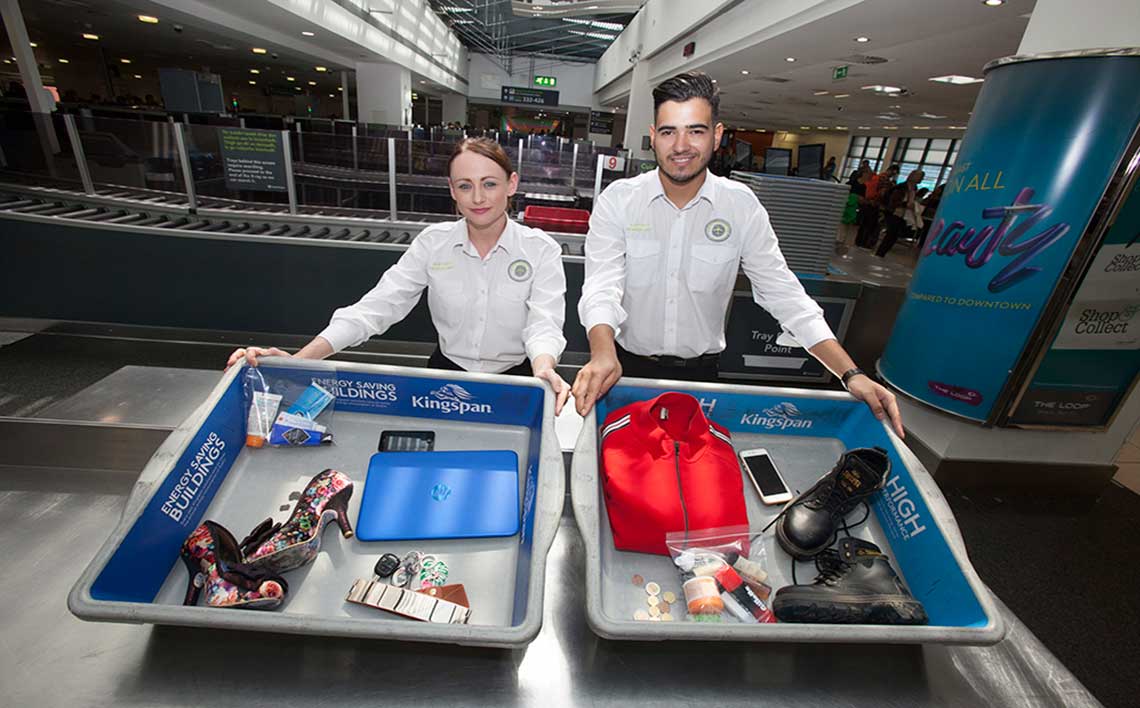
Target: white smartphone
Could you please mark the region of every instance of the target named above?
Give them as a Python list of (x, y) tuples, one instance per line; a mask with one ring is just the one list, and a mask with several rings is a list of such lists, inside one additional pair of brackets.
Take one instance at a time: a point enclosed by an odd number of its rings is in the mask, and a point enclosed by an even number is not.
[(759, 448), (739, 452), (743, 466), (757, 491), (763, 503), (769, 505), (783, 504), (791, 500), (792, 496), (787, 486), (766, 449)]

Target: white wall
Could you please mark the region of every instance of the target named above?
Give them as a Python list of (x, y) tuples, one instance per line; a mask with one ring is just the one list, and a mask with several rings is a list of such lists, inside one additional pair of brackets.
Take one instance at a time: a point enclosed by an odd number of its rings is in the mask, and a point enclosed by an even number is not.
[[(650, 0), (598, 61), (594, 85), (598, 91), (631, 70), (629, 54), (640, 47), (642, 62), (649, 61), (648, 78), (654, 84), (681, 71), (699, 68), (715, 60), (858, 4), (863, 0), (753, 0), (741, 3), (726, 11), (705, 12), (710, 4), (718, 9), (725, 4), (720, 2), (688, 3), (693, 6), (686, 11), (674, 9), (687, 22), (693, 22), (682, 32), (678, 32), (671, 13), (670, 0)], [(693, 56), (684, 58), (679, 44), (695, 40), (696, 48)], [(668, 36), (684, 39), (671, 45), (661, 39)], [(698, 22), (711, 15), (712, 19), (702, 26)]]
[(1140, 47), (1140, 3), (1135, 0), (1087, 0), (1077, 3), (1067, 0), (1037, 0), (1017, 54), (1032, 54), (1044, 52), (1116, 47)]
[(592, 103), (594, 70), (594, 64), (553, 63), (547, 60), (538, 60), (533, 63), (535, 70), (531, 71), (532, 61), (522, 57), (515, 59), (512, 74), (508, 74), (485, 54), (471, 53), (468, 70), (468, 96), (470, 100), (488, 99), (497, 102), (501, 99), (501, 87), (505, 85), (512, 86), (542, 88), (533, 86), (533, 75), (554, 76), (558, 85), (551, 90), (559, 91), (559, 106), (563, 108), (575, 108), (588, 110)]

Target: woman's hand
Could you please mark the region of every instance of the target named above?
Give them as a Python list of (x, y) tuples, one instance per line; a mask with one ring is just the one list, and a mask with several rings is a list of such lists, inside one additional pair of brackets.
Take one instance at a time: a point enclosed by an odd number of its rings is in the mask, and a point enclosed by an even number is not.
[(850, 394), (867, 405), (878, 420), (883, 421), (889, 416), (892, 427), (900, 439), (904, 438), (905, 434), (895, 395), (883, 386), (874, 381), (864, 373), (851, 378), (846, 385)]
[(548, 355), (540, 355), (532, 364), (533, 375), (537, 378), (548, 382), (556, 396), (555, 407), (555, 415), (559, 416), (570, 394), (570, 387), (560, 376), (554, 368), (554, 359)]
[(244, 358), (251, 367), (257, 367), (259, 357), (274, 356), (290, 357), (294, 355), (275, 347), (264, 348), (260, 347), (249, 347), (247, 348), (238, 348), (231, 354), (227, 362), (225, 369), (227, 369), (241, 361)]

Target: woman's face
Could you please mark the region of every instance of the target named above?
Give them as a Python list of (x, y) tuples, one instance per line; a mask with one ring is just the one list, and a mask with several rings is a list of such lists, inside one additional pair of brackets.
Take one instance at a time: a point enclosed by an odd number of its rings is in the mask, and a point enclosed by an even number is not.
[(490, 226), (500, 219), (507, 210), (509, 197), (516, 193), (518, 184), (517, 172), (509, 175), (494, 161), (468, 149), (455, 158), (451, 165), (449, 180), (450, 191), (460, 213), (471, 224), (478, 227)]

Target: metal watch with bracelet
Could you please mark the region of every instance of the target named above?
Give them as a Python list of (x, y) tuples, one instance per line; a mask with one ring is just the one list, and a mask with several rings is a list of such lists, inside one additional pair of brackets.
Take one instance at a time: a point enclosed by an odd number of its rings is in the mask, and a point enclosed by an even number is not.
[(867, 375), (859, 368), (855, 367), (848, 370), (842, 374), (841, 379), (842, 384), (846, 390), (849, 390), (848, 384), (851, 378), (861, 375)]

